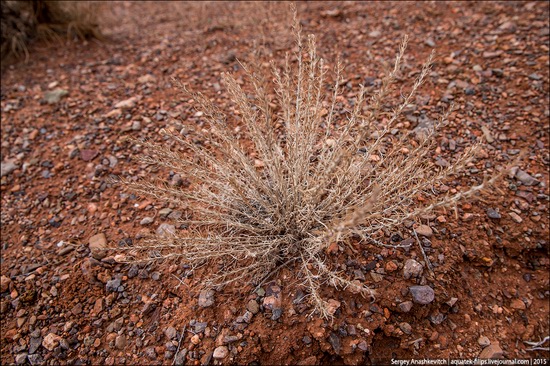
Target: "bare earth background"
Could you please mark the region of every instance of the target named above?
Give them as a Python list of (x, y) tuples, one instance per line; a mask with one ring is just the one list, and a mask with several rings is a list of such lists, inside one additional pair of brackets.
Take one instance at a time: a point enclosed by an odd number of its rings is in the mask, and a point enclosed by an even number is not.
[[(467, 2), (297, 3), (304, 32), (316, 34), (320, 52), (332, 66), (339, 54), (345, 63), (346, 92), (340, 108), (346, 110), (360, 83), (374, 87), (393, 58), (403, 34), (411, 35), (402, 80), (409, 82), (434, 47), (438, 56), (430, 77), (399, 129), (413, 129), (453, 101), (458, 108), (440, 135), (434, 161), (442, 166), (478, 138), (486, 142), (482, 153), (462, 178), (447, 183), (450, 190), (477, 184), (525, 151), (525, 158), (488, 193), (460, 204), (455, 210), (437, 211), (421, 220), (432, 228), (432, 235), (422, 240), (435, 274), (405, 279), (404, 264), (410, 257), (425, 262), (419, 250), (386, 249), (362, 245), (359, 257), (342, 248), (332, 255), (343, 271), (378, 290), (375, 303), (328, 286), (322, 295), (336, 306), (334, 323), (308, 317), (312, 308), (304, 302), (290, 270), (283, 271), (259, 291), (238, 285), (215, 292), (213, 299), (199, 296), (201, 279), (209, 273), (206, 267), (192, 273), (183, 265), (134, 266), (116, 264), (111, 255), (98, 260), (90, 252), (90, 237), (103, 233), (107, 247), (131, 245), (146, 233), (182, 215), (181, 208), (163, 205), (147, 197), (137, 197), (108, 181), (111, 174), (132, 177), (160, 175), (173, 184), (186, 179), (140, 165), (133, 158), (144, 151), (124, 140), (128, 136), (161, 141), (160, 128), (182, 129), (201, 122), (191, 103), (172, 86), (171, 76), (216, 100), (224, 111), (232, 108), (220, 83), (220, 72), (243, 73), (236, 59), (248, 61), (256, 48), (262, 50), (262, 57), (280, 62), (294, 46), (290, 29), (291, 17), (287, 3), (132, 3), (112, 3), (104, 28), (109, 43), (31, 44), (31, 60), (3, 67), (1, 93), (2, 170), (1, 343), (1, 364), (184, 364), (233, 363), (290, 364), (379, 363), (394, 358), (470, 358), (480, 356), (514, 358), (549, 357), (549, 351), (530, 351), (530, 344), (549, 336), (549, 99), (549, 8), (546, 2)], [(436, 299), (429, 305), (411, 304), (410, 285), (431, 285)], [(279, 313), (264, 308), (263, 301), (271, 296), (280, 296)], [(387, 233), (397, 244), (409, 235), (406, 227), (400, 233)]]

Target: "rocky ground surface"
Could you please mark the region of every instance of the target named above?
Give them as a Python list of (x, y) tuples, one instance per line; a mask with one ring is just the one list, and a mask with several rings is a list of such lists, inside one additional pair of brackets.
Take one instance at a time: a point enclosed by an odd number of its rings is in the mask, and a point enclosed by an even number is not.
[(331, 260), (351, 277), (367, 283), (379, 293), (374, 302), (328, 286), (322, 293), (332, 306), (334, 322), (325, 321), (313, 315), (302, 290), (294, 284), (291, 269), (284, 270), (259, 290), (238, 285), (215, 291), (201, 291), (199, 286), (209, 269), (190, 270), (185, 264), (123, 265), (114, 261), (115, 252), (105, 252), (104, 247), (131, 246), (147, 233), (164, 229), (183, 214), (180, 208), (135, 195), (112, 183), (109, 176), (137, 177), (160, 176), (173, 185), (184, 185), (186, 176), (154, 171), (134, 159), (145, 151), (127, 140), (127, 136), (161, 141), (160, 128), (183, 129), (200, 121), (190, 102), (173, 87), (172, 76), (217, 101), (222, 109), (231, 107), (219, 78), (224, 70), (243, 75), (237, 59), (248, 60), (260, 44), (265, 57), (281, 60), (293, 47), (288, 4), (113, 3), (113, 20), (106, 30), (109, 43), (31, 44), (31, 60), (3, 67), (1, 91), (1, 360), (2, 364), (259, 364), (376, 364), (394, 358), (548, 358), (550, 353), (528, 344), (549, 337), (549, 92), (549, 11), (547, 2), (466, 2), (298, 3), (298, 13), (305, 32), (317, 35), (320, 52), (332, 65), (339, 54), (345, 65), (344, 110), (360, 84), (375, 88), (387, 62), (391, 62), (404, 33), (411, 37), (401, 82), (409, 82), (434, 47), (438, 55), (431, 75), (399, 129), (413, 129), (425, 124), (453, 101), (457, 108), (440, 135), (433, 160), (443, 167), (476, 139), (484, 142), (483, 151), (462, 177), (445, 183), (450, 192), (475, 184), (507, 165), (513, 169), (487, 193), (460, 203), (454, 210), (439, 210), (418, 221), (419, 244), (408, 226), (387, 236), (387, 243), (413, 243), (409, 250), (359, 246), (359, 256), (343, 248), (334, 249)]

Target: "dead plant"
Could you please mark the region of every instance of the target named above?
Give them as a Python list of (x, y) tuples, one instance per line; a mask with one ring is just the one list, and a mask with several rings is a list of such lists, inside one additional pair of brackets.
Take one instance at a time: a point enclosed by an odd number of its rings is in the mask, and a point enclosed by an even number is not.
[(42, 39), (48, 41), (59, 41), (65, 36), (70, 39), (85, 39), (89, 38), (104, 39), (99, 26), (101, 16), (105, 10), (100, 2), (82, 1), (46, 1), (42, 0), (26, 1), (13, 1), (1, 0), (1, 11), (2, 15), (1, 26), (1, 47), (2, 61), (12, 56), (18, 58), (24, 55), (27, 60), (29, 56), (28, 43), (33, 39)]
[[(242, 119), (241, 133), (246, 139), (240, 139), (227, 116), (202, 94), (188, 91), (184, 85), (179, 85), (183, 92), (192, 97), (207, 122), (207, 135), (203, 144), (197, 144), (197, 135), (162, 131), (177, 143), (177, 149), (144, 141), (137, 141), (152, 154), (138, 157), (144, 163), (169, 169), (191, 179), (191, 188), (176, 188), (160, 181), (123, 179), (123, 183), (133, 191), (175, 204), (191, 211), (193, 217), (181, 221), (188, 227), (174, 234), (153, 237), (126, 249), (123, 260), (178, 260), (194, 266), (210, 263), (217, 272), (206, 280), (208, 285), (220, 286), (233, 282), (258, 285), (263, 283), (284, 266), (290, 267), (308, 291), (309, 299), (321, 316), (331, 317), (326, 303), (320, 295), (320, 289), (327, 284), (373, 297), (375, 292), (366, 285), (339, 272), (328, 260), (331, 244), (350, 245), (359, 239), (361, 245), (382, 245), (380, 231), (393, 229), (438, 207), (453, 205), (457, 200), (479, 191), (487, 182), (455, 195), (442, 197), (433, 193), (434, 185), (461, 171), (473, 159), (478, 145), (469, 148), (447, 168), (437, 168), (432, 161), (436, 129), (447, 118), (448, 112), (417, 142), (410, 132), (397, 137), (390, 133), (430, 72), (433, 59), (431, 55), (407, 92), (381, 125), (384, 106), (388, 104), (407, 44), (407, 36), (403, 39), (392, 69), (384, 76), (379, 89), (369, 98), (365, 87), (359, 90), (352, 111), (343, 119), (336, 110), (342, 82), (342, 66), (338, 63), (330, 99), (325, 102), (326, 66), (317, 54), (314, 36), (310, 36), (304, 41), (296, 18), (294, 24), (297, 46), (294, 66), (288, 56), (282, 70), (272, 64), (272, 83), (250, 66), (243, 65), (253, 91), (253, 97), (244, 91), (234, 77), (228, 74), (222, 76), (230, 98)], [(426, 205), (416, 201), (419, 194), (426, 196)], [(270, 90), (274, 90), (276, 98), (270, 99)], [(195, 157), (189, 160), (183, 152)]]

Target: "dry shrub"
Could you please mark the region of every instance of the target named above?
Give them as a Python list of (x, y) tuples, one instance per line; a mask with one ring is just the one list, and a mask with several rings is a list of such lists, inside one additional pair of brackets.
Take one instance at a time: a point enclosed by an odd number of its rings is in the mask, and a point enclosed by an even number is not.
[(31, 7), (27, 4), (20, 2), (0, 0), (1, 17), (0, 21), (1, 31), (1, 59), (4, 60), (11, 56), (21, 57), (23, 54), (28, 57), (27, 43), (34, 32), (34, 24)]
[(230, 2), (208, 1), (201, 1), (199, 2), (176, 2), (171, 4), (174, 12), (180, 15), (181, 19), (186, 19), (180, 26), (194, 30), (201, 30), (206, 32), (221, 31), (229, 31), (235, 29), (241, 29), (250, 27), (257, 28), (259, 24), (264, 26), (269, 25), (273, 26), (278, 23), (282, 23), (290, 16), (289, 7), (285, 4), (280, 2), (266, 1), (246, 1)]
[[(268, 80), (249, 66), (243, 65), (253, 92), (246, 93), (232, 75), (224, 74), (222, 79), (243, 123), (235, 129), (222, 111), (201, 93), (191, 93), (180, 83), (182, 91), (192, 97), (206, 122), (207, 137), (201, 132), (182, 134), (163, 130), (166, 137), (175, 140), (177, 148), (145, 141), (138, 142), (152, 154), (139, 157), (144, 164), (168, 169), (192, 180), (189, 188), (175, 187), (159, 181), (127, 179), (123, 181), (132, 191), (172, 203), (193, 214), (181, 221), (188, 229), (146, 239), (116, 258), (124, 261), (175, 260), (195, 266), (210, 264), (212, 273), (205, 281), (206, 286), (220, 286), (233, 282), (260, 285), (286, 265), (307, 290), (315, 310), (325, 317), (331, 316), (319, 290), (327, 284), (371, 297), (374, 293), (366, 284), (356, 281), (337, 271), (328, 259), (335, 243), (349, 246), (350, 251), (356, 251), (351, 244), (358, 241), (360, 246), (381, 245), (380, 232), (393, 229), (438, 207), (449, 206), (481, 189), (485, 183), (453, 196), (438, 196), (434, 188), (441, 182), (462, 170), (474, 157), (478, 145), (468, 149), (446, 169), (434, 165), (431, 158), (436, 141), (434, 127), (417, 141), (411, 132), (403, 131), (396, 137), (390, 133), (430, 72), (433, 55), (428, 59), (412, 85), (389, 115), (384, 113), (384, 106), (389, 103), (408, 40), (403, 40), (393, 66), (383, 79), (380, 88), (369, 99), (363, 86), (358, 93), (352, 111), (344, 117), (336, 111), (342, 80), (340, 63), (336, 68), (331, 99), (325, 101), (327, 67), (317, 54), (313, 35), (304, 41), (295, 20), (297, 47), (294, 64), (288, 56), (282, 71), (273, 64), (272, 77)], [(424, 203), (416, 201), (419, 195), (426, 197)], [(435, 127), (446, 119), (445, 113)], [(383, 116), (387, 121), (380, 125)]]
[(11, 1), (1, 0), (1, 10), (2, 14), (1, 27), (1, 51), (3, 60), (11, 56), (20, 57), (24, 55), (27, 60), (29, 56), (28, 43), (33, 39), (41, 39), (49, 41), (58, 41), (63, 37), (84, 39), (89, 38), (103, 39), (99, 26), (99, 21), (102, 7), (100, 3), (87, 1), (45, 1), (41, 0), (29, 1)]
[(76, 38), (80, 39), (93, 38), (102, 39), (102, 34), (99, 29), (100, 8), (98, 3), (87, 1), (37, 1), (35, 7), (35, 11), (38, 27), (38, 35), (46, 38), (55, 37), (58, 35), (65, 35), (69, 38)]

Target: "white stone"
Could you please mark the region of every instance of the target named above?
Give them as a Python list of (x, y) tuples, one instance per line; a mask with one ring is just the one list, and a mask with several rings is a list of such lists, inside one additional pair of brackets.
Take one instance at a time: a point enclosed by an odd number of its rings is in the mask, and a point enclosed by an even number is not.
[(49, 334), (45, 336), (42, 342), (42, 346), (46, 348), (47, 350), (51, 351), (56, 347), (58, 346), (60, 341), (63, 338), (53, 333), (49, 333)]
[(115, 108), (129, 109), (135, 107), (136, 103), (136, 97), (133, 97), (126, 100), (118, 102), (119, 103), (115, 104)]
[(213, 353), (213, 358), (218, 359), (222, 359), (226, 357), (229, 353), (228, 348), (225, 346), (220, 346), (216, 348)]

